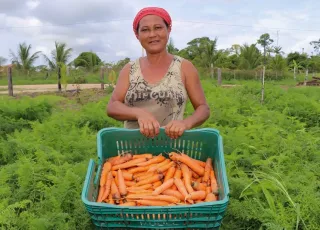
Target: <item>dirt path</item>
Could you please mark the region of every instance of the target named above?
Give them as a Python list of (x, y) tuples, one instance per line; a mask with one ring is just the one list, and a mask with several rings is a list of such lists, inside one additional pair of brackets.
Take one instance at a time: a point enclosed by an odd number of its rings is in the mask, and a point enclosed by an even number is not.
[[(57, 84), (40, 84), (38, 85), (14, 85), (13, 88), (13, 94), (33, 93), (40, 92), (56, 92), (58, 91)], [(78, 85), (80, 89), (99, 89), (101, 88), (101, 84), (78, 84), (80, 85), (74, 84), (68, 84), (67, 86), (67, 90), (76, 90)], [(8, 86), (0, 86), (0, 94), (8, 94)], [(231, 87), (235, 87), (237, 85), (223, 85), (221, 86), (227, 88)], [(64, 91), (63, 85), (62, 87), (62, 91)], [(105, 87), (109, 85), (105, 84)]]
[[(57, 84), (45, 84), (41, 85), (17, 85), (13, 86), (13, 93), (16, 94), (28, 93), (41, 92), (57, 92), (58, 90)], [(69, 90), (76, 90), (78, 85), (80, 89), (95, 89), (93, 88), (99, 89), (101, 88), (101, 84), (78, 84), (80, 85), (72, 84), (68, 84), (66, 89)], [(0, 94), (8, 94), (8, 86), (0, 86)], [(64, 89), (62, 85), (62, 89), (64, 92)], [(105, 86), (108, 86), (106, 83)]]

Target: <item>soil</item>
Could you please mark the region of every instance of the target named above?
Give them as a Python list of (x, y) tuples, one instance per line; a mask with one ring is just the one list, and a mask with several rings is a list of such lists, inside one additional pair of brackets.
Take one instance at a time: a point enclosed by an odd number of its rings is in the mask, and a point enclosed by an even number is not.
[[(24, 94), (42, 92), (58, 92), (58, 88), (57, 84), (44, 84), (42, 85), (14, 85), (13, 88), (13, 94)], [(66, 90), (69, 91), (75, 91), (78, 89), (82, 90), (83, 89), (101, 89), (101, 84), (68, 84)], [(8, 94), (8, 86), (0, 86), (0, 94)], [(62, 84), (62, 91), (66, 91), (65, 90)], [(108, 86), (106, 83), (104, 87)]]

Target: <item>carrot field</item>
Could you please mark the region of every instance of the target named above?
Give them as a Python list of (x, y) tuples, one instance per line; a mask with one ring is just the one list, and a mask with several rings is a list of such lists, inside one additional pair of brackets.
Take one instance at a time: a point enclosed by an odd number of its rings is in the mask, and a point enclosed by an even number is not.
[[(223, 137), (226, 168), (230, 191), (230, 201), (220, 229), (232, 230), (237, 229), (320, 229), (320, 102), (320, 87), (282, 87), (278, 84), (267, 83), (265, 87), (265, 99), (263, 104), (260, 103), (261, 95), (260, 83), (243, 81), (239, 86), (226, 88), (217, 86), (210, 80), (202, 80), (206, 96), (211, 108), (211, 116), (203, 126), (218, 129)], [(0, 96), (0, 229), (95, 229), (81, 200), (81, 193), (90, 158), (97, 160), (96, 137), (98, 130), (107, 127), (121, 127), (123, 124), (107, 117), (105, 110), (111, 92), (98, 90), (83, 90), (78, 93), (47, 93), (10, 97)], [(194, 108), (188, 103), (186, 116), (190, 115)]]

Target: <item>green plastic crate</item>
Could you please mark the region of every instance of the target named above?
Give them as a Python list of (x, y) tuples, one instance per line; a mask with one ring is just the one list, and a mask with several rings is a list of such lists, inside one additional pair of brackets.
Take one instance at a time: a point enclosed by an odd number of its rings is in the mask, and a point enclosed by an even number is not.
[[(82, 200), (94, 224), (101, 229), (209, 229), (219, 229), (229, 201), (229, 190), (224, 159), (223, 144), (222, 138), (218, 130), (209, 128), (188, 130), (178, 139), (172, 140), (166, 135), (163, 128), (160, 129), (160, 134), (153, 139), (144, 137), (138, 129), (130, 130), (122, 128), (106, 128), (99, 131), (97, 135), (97, 141), (98, 163), (91, 159), (90, 160), (82, 192)], [(158, 207), (124, 207), (95, 202), (99, 188), (99, 184), (101, 169), (103, 163), (105, 159), (129, 151), (136, 154), (143, 153), (151, 153), (155, 155), (176, 150), (183, 152), (193, 158), (205, 161), (207, 157), (212, 157), (214, 164), (214, 168), (219, 188), (219, 200), (214, 202), (209, 202), (190, 205), (186, 205)]]

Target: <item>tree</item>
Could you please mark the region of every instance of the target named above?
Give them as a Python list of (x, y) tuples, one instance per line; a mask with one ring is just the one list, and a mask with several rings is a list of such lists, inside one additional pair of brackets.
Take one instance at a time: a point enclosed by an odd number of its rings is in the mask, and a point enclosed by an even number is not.
[(320, 39), (317, 41), (312, 41), (311, 40), (310, 45), (313, 45), (314, 50), (319, 56), (320, 54)]
[(92, 71), (94, 71), (102, 62), (98, 55), (92, 52), (83, 52), (72, 62), (74, 62), (74, 66), (77, 67), (79, 66), (84, 67)]
[(175, 54), (173, 55), (178, 54), (179, 50), (180, 49), (177, 49), (174, 45), (173, 39), (171, 38), (170, 37), (169, 42), (167, 45), (167, 49), (170, 54)]
[(254, 43), (249, 46), (248, 44), (244, 44), (244, 45), (240, 47), (240, 61), (239, 65), (240, 69), (254, 69), (260, 65), (261, 63), (261, 54), (259, 50)]
[(262, 34), (258, 40), (257, 43), (260, 44), (263, 48), (264, 65), (266, 65), (266, 52), (269, 47), (273, 42), (273, 39), (271, 39), (269, 34), (267, 33), (263, 34)]
[(71, 56), (72, 48), (67, 49), (67, 47), (66, 43), (60, 43), (56, 41), (55, 44), (55, 49), (51, 51), (51, 59), (47, 56), (44, 54), (43, 56), (48, 63), (49, 67), (53, 70), (57, 70), (57, 68), (59, 65), (61, 63), (66, 65)]
[(51, 51), (51, 61), (45, 54), (44, 57), (45, 59), (48, 63), (50, 68), (53, 70), (57, 71), (58, 77), (58, 88), (60, 92), (61, 90), (61, 78), (65, 86), (67, 84), (66, 75), (66, 65), (71, 56), (72, 48), (67, 49), (66, 47), (67, 47), (66, 43), (60, 43), (56, 41), (55, 44), (55, 49)]
[(0, 57), (0, 67), (6, 63), (7, 61), (7, 59), (1, 56)]
[(286, 66), (286, 60), (279, 54), (278, 54), (273, 58), (271, 60), (270, 65), (271, 69), (275, 71), (276, 73), (276, 79), (278, 76), (279, 72), (281, 72), (285, 70)]
[(18, 46), (17, 54), (16, 54), (10, 50), (10, 53), (12, 64), (16, 64), (17, 68), (18, 69), (22, 69), (23, 71), (27, 71), (31, 69), (32, 68), (35, 61), (39, 58), (39, 53), (40, 55), (41, 51), (38, 51), (32, 54), (31, 55), (31, 50), (32, 46), (25, 43), (20, 43)]

